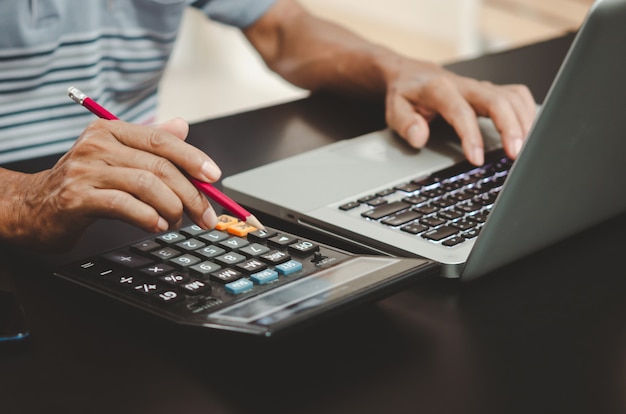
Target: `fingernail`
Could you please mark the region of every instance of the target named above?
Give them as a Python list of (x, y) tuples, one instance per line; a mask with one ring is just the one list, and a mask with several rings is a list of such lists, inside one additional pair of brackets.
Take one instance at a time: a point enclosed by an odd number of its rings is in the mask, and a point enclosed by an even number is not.
[(205, 211), (202, 216), (203, 223), (205, 224), (206, 228), (207, 228), (211, 229), (215, 227), (217, 223), (217, 217), (215, 211), (210, 207), (205, 210)]
[(202, 174), (205, 176), (205, 180), (210, 181), (214, 181), (218, 179), (221, 175), (221, 171), (219, 167), (213, 162), (209, 161), (205, 161), (202, 165), (201, 170)]
[(515, 155), (518, 155), (523, 145), (523, 139), (519, 138), (518, 138), (514, 140), (513, 145)]
[(483, 165), (484, 163), (484, 153), (482, 148), (480, 147), (476, 147), (472, 149), (472, 160), (475, 165)]
[(410, 144), (414, 146), (416, 146), (419, 139), (419, 128), (417, 124), (413, 124), (408, 128), (407, 133), (407, 139)]
[(167, 221), (164, 218), (160, 217), (159, 218), (157, 224), (157, 228), (160, 232), (168, 230), (169, 226)]

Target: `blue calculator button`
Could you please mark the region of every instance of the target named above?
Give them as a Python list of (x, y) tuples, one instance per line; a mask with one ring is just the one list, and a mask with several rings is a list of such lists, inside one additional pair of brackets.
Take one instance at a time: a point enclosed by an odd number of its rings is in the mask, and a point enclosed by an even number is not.
[(277, 279), (278, 279), (278, 274), (275, 270), (267, 269), (260, 272), (251, 275), (250, 278), (255, 283), (259, 285), (266, 284)]
[(299, 262), (294, 260), (290, 260), (286, 262), (275, 266), (276, 271), (282, 275), (289, 275), (295, 273), (303, 269), (302, 263)]
[(238, 294), (246, 291), (252, 289), (253, 285), (252, 281), (246, 278), (242, 278), (224, 285), (226, 291), (233, 294)]

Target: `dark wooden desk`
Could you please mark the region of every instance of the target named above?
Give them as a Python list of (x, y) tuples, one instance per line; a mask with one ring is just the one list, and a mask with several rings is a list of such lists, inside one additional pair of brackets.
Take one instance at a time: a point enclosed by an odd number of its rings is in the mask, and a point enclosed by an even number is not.
[[(144, 234), (121, 223), (101, 221), (88, 231), (81, 246), (64, 256), (44, 257), (24, 252), (3, 251), (0, 273), (13, 278), (33, 333), (28, 343), (0, 347), (0, 412), (5, 413), (507, 413), (616, 413), (626, 411), (626, 275), (610, 261), (624, 257), (626, 219), (621, 217), (501, 270), (495, 275), (464, 286), (441, 280), (426, 280), (378, 303), (362, 306), (290, 336), (263, 341), (177, 327), (50, 277), (51, 265), (141, 238)], [(190, 140), (213, 156), (227, 175), (333, 141), (362, 134), (383, 126), (382, 111), (378, 106), (317, 96), (285, 104), (200, 123), (192, 127)], [(496, 82), (527, 83), (541, 102), (573, 37), (569, 35), (546, 42), (449, 66), (457, 72)], [(10, 166), (30, 172), (53, 163), (53, 157)]]

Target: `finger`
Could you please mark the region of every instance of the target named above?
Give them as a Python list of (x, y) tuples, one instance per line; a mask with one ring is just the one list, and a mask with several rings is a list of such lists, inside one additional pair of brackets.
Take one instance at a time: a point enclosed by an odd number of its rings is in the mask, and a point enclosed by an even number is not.
[[(213, 228), (217, 222), (217, 216), (212, 206), (208, 202), (208, 207), (205, 208), (200, 218), (194, 216), (194, 212), (205, 207), (205, 203), (199, 203), (202, 205), (197, 209), (192, 208), (187, 209), (188, 213), (196, 223), (206, 228)], [(176, 136), (181, 140), (185, 140), (188, 134), (189, 126), (182, 118), (176, 118), (155, 126), (156, 128), (164, 130)], [(199, 192), (193, 196), (199, 196), (205, 198)]]
[(127, 192), (116, 189), (93, 189), (85, 199), (84, 212), (90, 212), (95, 216), (121, 220), (147, 231), (155, 233), (166, 231), (169, 227), (167, 220), (159, 215), (159, 213), (151, 206), (134, 197)]
[(479, 115), (489, 116), (492, 120), (496, 128), (500, 133), (503, 146), (505, 151), (509, 157), (515, 158), (519, 152), (524, 142), (525, 134), (523, 121), (524, 117), (520, 112), (525, 112), (524, 106), (520, 104), (519, 100), (514, 94), (508, 93), (507, 88), (500, 88), (487, 82), (477, 83), (468, 95), (468, 99), (471, 103)]
[(506, 85), (502, 87), (509, 91), (511, 98), (511, 102), (515, 110), (523, 130), (524, 136), (527, 136), (536, 117), (537, 105), (531, 91), (524, 85)]
[(421, 114), (417, 113), (411, 104), (407, 100), (400, 96), (396, 96), (387, 100), (386, 116), (388, 126), (394, 130), (407, 141), (408, 144), (415, 148), (422, 148), (426, 143), (429, 137), (430, 131), (428, 122)]
[[(120, 218), (152, 231), (163, 231), (169, 228), (178, 228), (182, 224), (183, 214), (183, 204), (175, 192), (173, 191), (159, 179), (148, 171), (123, 168), (112, 168), (107, 171), (106, 179), (99, 183), (95, 191), (104, 191), (108, 193), (112, 201), (119, 204), (108, 203), (101, 211), (92, 205), (91, 208), (110, 217)], [(200, 204), (200, 208), (192, 208), (190, 216), (194, 222), (205, 228), (213, 228), (217, 221), (216, 213), (206, 198), (192, 187), (193, 195), (190, 205)], [(141, 202), (142, 206), (140, 204), (122, 197), (118, 192), (132, 195), (134, 200)], [(142, 210), (141, 214), (150, 214), (143, 220), (137, 219), (137, 213)], [(155, 223), (152, 210), (159, 216)], [(96, 192), (97, 196), (103, 196)]]
[[(193, 221), (204, 228), (213, 228), (217, 220), (215, 212), (206, 197), (197, 190), (172, 162), (165, 158), (149, 151), (136, 149), (141, 146), (130, 140), (126, 137), (135, 131), (140, 137), (148, 129), (158, 134), (164, 134), (172, 145), (197, 152), (201, 152), (195, 148), (183, 142), (184, 138), (188, 129), (186, 122), (176, 119), (154, 128), (136, 127), (137, 126), (122, 123), (117, 126), (122, 132), (117, 135), (123, 138), (116, 141), (123, 144), (127, 142), (132, 145), (114, 145), (104, 140), (94, 140), (88, 148), (101, 147), (98, 151), (103, 161), (110, 165), (126, 167), (132, 169), (145, 170), (151, 172), (162, 180), (181, 200), (185, 210)], [(162, 213), (169, 219), (170, 225), (175, 226), (177, 222), (172, 219), (178, 216), (170, 211), (161, 209)]]
[(119, 146), (114, 153), (109, 153), (104, 156), (115, 159), (116, 165), (124, 168), (120, 169), (111, 169), (110, 179), (116, 184), (109, 183), (108, 185), (128, 191), (136, 197), (149, 203), (169, 222), (171, 227), (177, 227), (184, 210), (192, 220), (203, 228), (213, 228), (217, 220), (216, 215), (210, 203), (206, 198), (189, 180), (181, 171), (168, 160), (146, 152), (139, 151), (123, 146)]
[(189, 124), (181, 118), (175, 118), (154, 126), (155, 128), (163, 130), (175, 136), (184, 141), (188, 135), (189, 129)]
[(137, 199), (150, 206), (163, 218), (168, 222), (170, 228), (178, 227), (182, 221), (183, 211), (183, 202), (177, 193), (171, 188), (159, 177), (147, 170), (143, 169), (119, 167), (112, 167), (107, 169), (106, 174), (102, 174), (100, 178), (93, 177), (93, 187), (97, 189), (108, 189), (119, 190), (132, 195)]
[(117, 140), (127, 146), (157, 155), (170, 161), (191, 175), (203, 181), (213, 182), (220, 178), (221, 172), (213, 160), (199, 149), (188, 144), (175, 135), (164, 129), (153, 128), (116, 121), (105, 121), (112, 125), (108, 128)]
[(484, 147), (477, 119), (476, 113), (460, 92), (458, 88), (447, 79), (440, 78), (438, 82), (433, 83), (425, 95), (425, 100), (431, 108), (437, 111), (455, 130), (461, 140), (464, 153), (467, 159), (475, 165), (482, 165), (484, 162)]

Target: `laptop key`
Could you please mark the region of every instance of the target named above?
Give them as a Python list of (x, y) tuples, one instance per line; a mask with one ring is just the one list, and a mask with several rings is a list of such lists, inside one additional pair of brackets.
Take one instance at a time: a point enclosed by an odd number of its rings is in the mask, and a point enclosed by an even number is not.
[(376, 220), (390, 215), (406, 209), (410, 207), (411, 205), (401, 201), (396, 201), (376, 207), (361, 214), (364, 217)]
[(459, 230), (449, 226), (445, 225), (434, 229), (427, 232), (422, 235), (424, 238), (435, 241), (439, 241), (451, 236), (457, 234)]
[(422, 216), (422, 214), (412, 210), (407, 210), (397, 214), (389, 217), (381, 221), (384, 224), (392, 226), (399, 226), (405, 224)]

